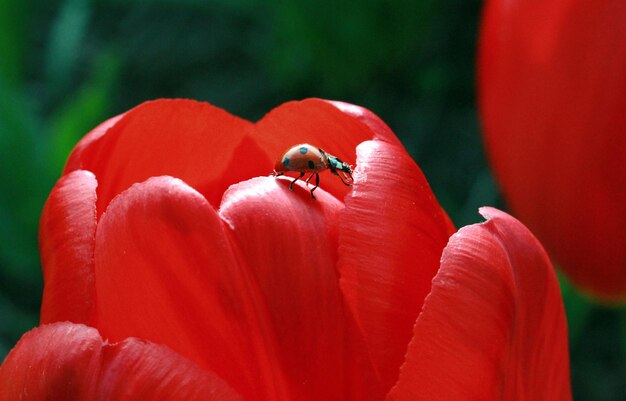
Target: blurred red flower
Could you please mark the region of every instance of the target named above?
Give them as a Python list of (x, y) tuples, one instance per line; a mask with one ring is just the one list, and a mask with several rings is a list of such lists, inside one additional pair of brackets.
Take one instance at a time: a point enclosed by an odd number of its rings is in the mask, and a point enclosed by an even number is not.
[(479, 60), (479, 95), (486, 147), (506, 200), (513, 211), (538, 237), (572, 281), (587, 291), (607, 300), (617, 300), (626, 298), (626, 160), (626, 1), (610, 0), (600, 2), (492, 0), (487, 3), (483, 18)]
[[(44, 208), (40, 231), (45, 287), (40, 327), (26, 334), (0, 367), (0, 400), (78, 399), (293, 400), (571, 400), (566, 325), (559, 290), (549, 260), (532, 234), (515, 219), (492, 208), (481, 210), (488, 221), (456, 231), (436, 201), (422, 173), (384, 123), (367, 110), (347, 104), (314, 99), (281, 105), (254, 125), (207, 104), (184, 100), (163, 100), (146, 103), (97, 127), (78, 144)], [(338, 178), (324, 173), (314, 201), (303, 183), (288, 191), (289, 178), (268, 177), (276, 158), (291, 145), (310, 142), (356, 165), (354, 187), (346, 188)]]

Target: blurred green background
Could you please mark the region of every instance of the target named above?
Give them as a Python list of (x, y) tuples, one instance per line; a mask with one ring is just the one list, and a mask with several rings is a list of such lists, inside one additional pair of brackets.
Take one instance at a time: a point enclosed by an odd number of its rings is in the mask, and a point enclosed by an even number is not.
[[(37, 241), (38, 219), (46, 197), (59, 176), (67, 155), (79, 138), (104, 119), (125, 111), (145, 100), (161, 97), (188, 97), (212, 103), (242, 117), (255, 120), (282, 102), (311, 96), (342, 100), (370, 108), (392, 127), (424, 171), (437, 196), (458, 226), (481, 221), (476, 209), (484, 204), (505, 208), (488, 169), (481, 145), (475, 101), (475, 55), (481, 0), (402, 1), (366, 0), (351, 4), (326, 0), (282, 1), (220, 0), (173, 0), (151, 1), (129, 0), (84, 0), (44, 1), (0, 0), (0, 361), (24, 332), (37, 325), (42, 286)], [(576, 400), (626, 400), (626, 312), (592, 304), (561, 280), (569, 320), (573, 391)]]

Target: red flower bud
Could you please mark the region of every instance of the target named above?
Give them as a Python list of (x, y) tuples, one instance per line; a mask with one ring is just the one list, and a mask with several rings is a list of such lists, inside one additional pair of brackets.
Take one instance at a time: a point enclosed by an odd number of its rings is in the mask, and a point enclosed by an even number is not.
[(481, 113), (487, 150), (504, 195), (513, 212), (536, 234), (563, 270), (582, 289), (610, 302), (626, 298), (626, 144), (626, 2), (621, 0), (591, 1), (493, 0), (487, 3), (483, 20), (478, 71)]
[[(62, 398), (70, 389), (82, 399), (127, 399), (139, 394), (194, 400), (186, 394), (205, 394), (205, 399), (230, 400), (240, 396), (246, 400), (458, 400), (462, 394), (482, 399), (553, 400), (570, 400), (566, 325), (558, 287), (552, 268), (540, 244), (518, 221), (491, 208), (482, 212), (490, 221), (456, 231), (433, 195), (424, 176), (386, 125), (370, 112), (356, 106), (314, 99), (282, 105), (254, 125), (206, 104), (183, 100), (163, 100), (147, 103), (101, 125), (78, 144), (45, 207), (40, 228), (45, 284), (41, 323), (72, 321), (47, 325), (26, 334), (0, 368), (0, 400), (28, 393), (32, 399)], [(316, 144), (355, 168), (351, 188), (324, 170), (314, 200), (301, 180), (289, 191), (290, 178), (269, 176), (280, 153), (296, 143)]]

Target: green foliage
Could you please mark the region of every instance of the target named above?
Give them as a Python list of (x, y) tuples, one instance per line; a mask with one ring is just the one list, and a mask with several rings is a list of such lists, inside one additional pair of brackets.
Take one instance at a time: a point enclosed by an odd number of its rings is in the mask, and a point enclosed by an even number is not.
[(50, 30), (50, 34), (45, 63), (45, 72), (47, 80), (47, 84), (52, 91), (57, 93), (66, 88), (71, 81), (77, 66), (81, 52), (81, 46), (85, 38), (87, 31), (90, 14), (90, 1), (86, 0), (66, 0), (61, 6)]
[(23, 76), (23, 69), (24, 57), (27, 41), (27, 16), (30, 10), (30, 2), (19, 0), (4, 0), (0, 9), (0, 25), (1, 29), (0, 42), (0, 80), (7, 85), (11, 84), (17, 87), (21, 83)]
[[(0, 336), (5, 340), (2, 348), (8, 348), (24, 331), (36, 324), (38, 307), (41, 291), (41, 280), (38, 268), (37, 235), (38, 216), (48, 189), (46, 183), (50, 182), (42, 155), (42, 143), (38, 135), (38, 122), (36, 116), (18, 93), (0, 84), (0, 262)], [(6, 339), (11, 341), (8, 345)]]
[(375, 0), (360, 2), (357, 8), (350, 2), (327, 0), (290, 0), (292, 1), (271, 2), (273, 19), (271, 33), (275, 39), (267, 55), (267, 63), (275, 74), (279, 75), (284, 82), (297, 84), (315, 77), (319, 85), (315, 87), (331, 96), (345, 95), (346, 91), (358, 93), (366, 88), (382, 74), (391, 73), (408, 60), (422, 43), (432, 8), (431, 0), (397, 2), (391, 6), (386, 0)]
[(574, 288), (566, 277), (561, 274), (558, 277), (564, 302), (567, 317), (569, 337), (571, 343), (578, 343), (593, 310), (593, 302), (581, 294)]
[(81, 137), (104, 119), (109, 108), (109, 99), (118, 78), (120, 67), (120, 60), (113, 54), (103, 53), (96, 61), (91, 75), (81, 88), (66, 99), (50, 117), (51, 161), (55, 171), (61, 171), (70, 152)]

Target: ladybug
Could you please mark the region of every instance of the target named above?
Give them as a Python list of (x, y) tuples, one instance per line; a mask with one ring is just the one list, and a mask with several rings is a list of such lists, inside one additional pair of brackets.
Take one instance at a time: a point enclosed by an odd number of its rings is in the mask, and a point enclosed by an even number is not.
[(279, 176), (284, 174), (289, 171), (300, 172), (299, 176), (294, 179), (289, 185), (289, 189), (293, 191), (293, 184), (307, 173), (312, 173), (305, 181), (307, 185), (314, 175), (316, 179), (315, 185), (310, 191), (312, 198), (315, 199), (313, 192), (319, 185), (319, 172), (330, 168), (330, 172), (338, 176), (344, 185), (351, 186), (353, 181), (351, 166), (334, 156), (317, 147), (307, 144), (300, 144), (294, 146), (287, 150), (281, 158), (277, 161), (272, 176)]

